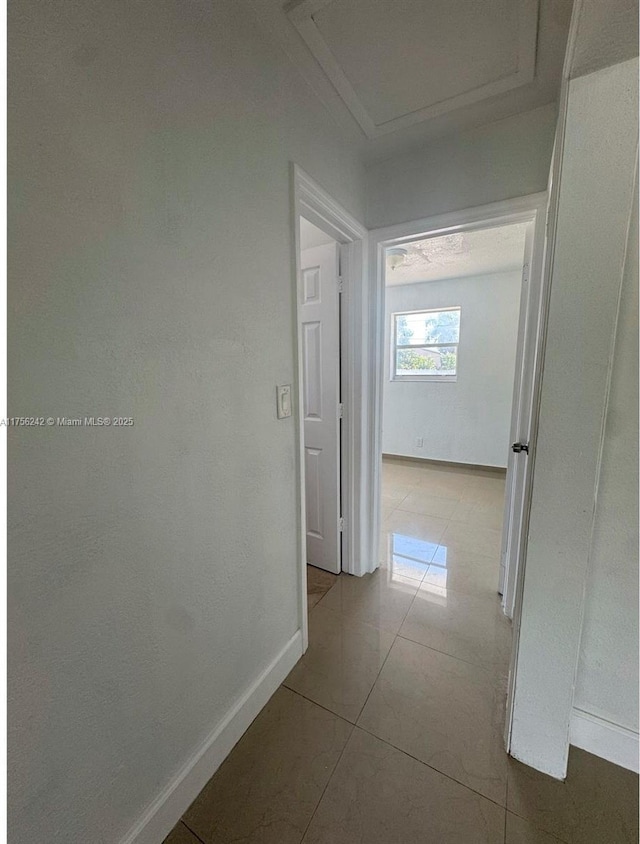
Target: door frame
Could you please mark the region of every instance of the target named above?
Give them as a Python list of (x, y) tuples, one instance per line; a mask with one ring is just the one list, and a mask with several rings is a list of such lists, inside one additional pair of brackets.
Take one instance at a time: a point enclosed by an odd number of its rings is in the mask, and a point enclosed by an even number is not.
[[(542, 298), (543, 286), (542, 273), (546, 232), (538, 227), (539, 236), (536, 242), (536, 223), (533, 219), (526, 233), (523, 261), (521, 299), (520, 303), (510, 429), (510, 443), (527, 441), (528, 452), (522, 456), (509, 453), (504, 511), (505, 517), (509, 513), (511, 517), (504, 523), (501, 550), (500, 592), (504, 614), (513, 621), (515, 607), (519, 565), (526, 548), (523, 540), (528, 522), (530, 483), (534, 465), (533, 432), (536, 415), (536, 398), (539, 392), (536, 383), (536, 362), (541, 359), (541, 321), (545, 303)], [(513, 541), (514, 518), (519, 517), (518, 546)], [(515, 508), (519, 492), (522, 496), (522, 510), (516, 515)], [(518, 460), (525, 470), (519, 476), (510, 469), (518, 467)]]
[(365, 506), (369, 484), (369, 467), (364, 457), (367, 453), (364, 436), (369, 429), (367, 422), (368, 401), (367, 368), (364, 364), (363, 351), (367, 349), (368, 307), (367, 261), (367, 229), (337, 202), (297, 164), (291, 163), (293, 254), (295, 289), (294, 327), (297, 398), (294, 402), (296, 413), (298, 509), (299, 599), (300, 623), (304, 651), (308, 645), (305, 481), (304, 462), (303, 379), (302, 352), (298, 329), (298, 308), (302, 300), (300, 254), (300, 217), (303, 216), (340, 244), (342, 290), (341, 309), (341, 392), (343, 408), (340, 460), (343, 528), (342, 535), (342, 572), (360, 576), (366, 572), (361, 561), (366, 560), (371, 534), (371, 511)]
[[(522, 365), (529, 367), (533, 398), (528, 461), (528, 482), (525, 486), (522, 520), (522, 538), (516, 571), (509, 574), (507, 580), (509, 587), (503, 598), (503, 610), (513, 621), (513, 639), (505, 735), (506, 750), (510, 750), (514, 687), (519, 633), (521, 596), (526, 563), (526, 531), (531, 502), (531, 493), (535, 462), (535, 443), (538, 425), (538, 399), (540, 391), (547, 309), (549, 280), (544, 270), (548, 199), (547, 191), (374, 230), (369, 233), (369, 260), (372, 268), (371, 351), (369, 362), (369, 383), (373, 386), (370, 397), (370, 417), (372, 421), (372, 433), (368, 458), (371, 468), (372, 550), (377, 550), (380, 520), (381, 465), (385, 330), (384, 248), (421, 238), (523, 222), (533, 224), (533, 240), (528, 277), (526, 301), (521, 303), (527, 310), (527, 318), (519, 320), (518, 347), (522, 348), (527, 340), (529, 349), (534, 349), (532, 359), (519, 362), (520, 370), (515, 376), (522, 386)], [(534, 336), (526, 337), (527, 328)], [(372, 554), (371, 559), (378, 559), (378, 554)], [(372, 564), (371, 571), (378, 565)]]

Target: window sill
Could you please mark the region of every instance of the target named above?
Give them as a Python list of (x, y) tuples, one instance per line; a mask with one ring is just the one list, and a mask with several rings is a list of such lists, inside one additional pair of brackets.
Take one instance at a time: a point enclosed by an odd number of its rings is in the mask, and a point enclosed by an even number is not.
[(392, 382), (418, 382), (441, 383), (454, 383), (458, 381), (457, 376), (392, 376), (389, 380)]

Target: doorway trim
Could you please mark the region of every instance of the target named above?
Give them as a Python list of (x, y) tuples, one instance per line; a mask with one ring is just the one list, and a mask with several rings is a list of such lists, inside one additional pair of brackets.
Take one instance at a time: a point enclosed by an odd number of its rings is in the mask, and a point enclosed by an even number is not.
[(367, 421), (368, 401), (367, 368), (364, 364), (363, 353), (367, 349), (368, 310), (367, 257), (367, 229), (337, 202), (300, 167), (292, 162), (291, 169), (292, 200), (293, 260), (295, 287), (294, 327), (297, 400), (293, 403), (296, 408), (297, 466), (298, 498), (299, 608), (304, 652), (308, 645), (307, 595), (306, 586), (306, 521), (305, 498), (303, 397), (301, 346), (298, 335), (298, 309), (302, 300), (300, 254), (300, 217), (303, 216), (340, 244), (342, 291), (341, 314), (341, 386), (343, 410), (341, 446), (341, 476), (343, 525), (342, 540), (342, 571), (356, 576), (365, 573), (362, 561), (366, 559), (371, 535), (371, 511), (366, 508), (366, 494), (369, 487), (369, 468), (364, 434), (369, 428)]
[[(546, 236), (547, 192), (533, 194), (374, 230), (369, 233), (369, 259), (371, 266), (371, 346), (369, 360), (370, 406), (369, 410), (372, 426), (368, 458), (371, 468), (372, 550), (377, 551), (380, 522), (380, 501), (385, 331), (385, 297), (384, 254), (385, 248), (421, 238), (524, 222), (533, 223), (533, 239), (531, 261), (529, 269), (529, 305), (535, 308), (537, 319), (532, 323), (535, 335), (529, 348), (534, 348), (532, 380), (533, 408), (530, 430), (529, 482), (524, 488), (523, 528), (518, 565), (506, 599), (505, 613), (513, 618), (513, 644), (506, 716), (505, 740), (506, 750), (510, 750), (513, 701), (519, 635), (521, 596), (526, 562), (526, 529), (531, 501), (531, 491), (535, 462), (535, 440), (538, 426), (537, 399), (540, 389), (549, 281), (544, 273), (544, 256)], [(524, 337), (518, 336), (519, 347), (524, 341)]]

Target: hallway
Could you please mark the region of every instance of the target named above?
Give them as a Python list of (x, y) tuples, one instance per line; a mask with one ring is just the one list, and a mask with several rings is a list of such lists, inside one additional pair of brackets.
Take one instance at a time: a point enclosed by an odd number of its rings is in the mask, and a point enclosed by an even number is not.
[(167, 839), (167, 844), (230, 844), (238, 841), (265, 844), (548, 844), (624, 844), (637, 841), (637, 776), (580, 750), (572, 749), (567, 782), (557, 782), (505, 756), (502, 736), (511, 633), (497, 594), (504, 474), (387, 459), (383, 463), (383, 507), (379, 570), (363, 579), (308, 569), (310, 648)]

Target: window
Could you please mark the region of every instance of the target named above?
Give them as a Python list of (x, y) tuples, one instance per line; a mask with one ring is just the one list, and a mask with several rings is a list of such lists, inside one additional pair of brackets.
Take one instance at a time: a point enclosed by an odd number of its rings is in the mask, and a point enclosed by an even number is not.
[(426, 380), (437, 381), (456, 380), (461, 311), (459, 307), (445, 309), (398, 313), (392, 314), (392, 333), (393, 341), (391, 367), (391, 380)]

